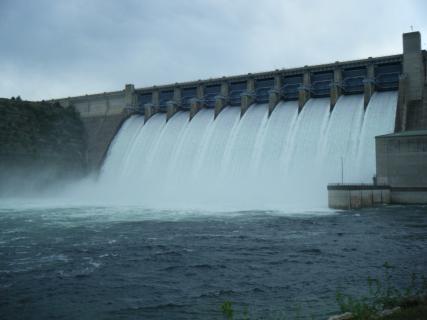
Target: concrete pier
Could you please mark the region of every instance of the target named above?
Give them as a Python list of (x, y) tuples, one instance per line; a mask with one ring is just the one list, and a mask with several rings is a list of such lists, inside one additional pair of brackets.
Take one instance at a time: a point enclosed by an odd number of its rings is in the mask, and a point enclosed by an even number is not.
[(365, 109), (368, 106), (370, 99), (374, 92), (375, 88), (375, 72), (374, 65), (372, 62), (372, 58), (369, 59), (369, 63), (367, 66), (367, 76), (365, 80), (364, 81), (364, 105)]
[(145, 124), (157, 111), (158, 113), (159, 99), (159, 94), (160, 94), (158, 90), (154, 90), (151, 92), (152, 100), (149, 102), (144, 104), (142, 107), (144, 114), (144, 120)]
[(242, 93), (241, 104), (241, 117), (243, 117), (243, 116), (251, 104), (253, 104), (255, 100), (255, 86), (254, 79), (250, 77), (247, 81), (246, 91)]
[(172, 100), (167, 101), (166, 104), (166, 121), (168, 121), (175, 113), (179, 111), (179, 106), (181, 102), (181, 89), (180, 87), (176, 85), (173, 90), (173, 96)]
[(311, 83), (310, 76), (310, 72), (306, 66), (306, 70), (303, 74), (303, 85), (299, 90), (298, 104), (299, 108), (299, 112), (301, 111), (305, 104), (309, 99), (311, 95), (310, 93)]
[(171, 100), (166, 103), (166, 121), (168, 121), (179, 109), (178, 110), (178, 105), (176, 101), (172, 100)]
[(196, 91), (196, 97), (194, 97), (190, 99), (190, 110), (189, 114), (190, 120), (194, 117), (199, 110), (203, 107), (202, 101), (204, 96), (203, 86), (202, 85), (198, 85)]
[(215, 108), (214, 117), (216, 118), (221, 111), (226, 107), (227, 103), (227, 99), (229, 92), (229, 86), (227, 82), (226, 81), (222, 81), (221, 84), (220, 95), (216, 96), (215, 99)]
[(133, 84), (126, 84), (125, 87), (125, 104), (126, 108), (131, 110), (135, 107), (137, 98), (136, 97), (135, 92), (135, 88)]
[(331, 91), (330, 95), (331, 99), (331, 110), (333, 109), (338, 99), (342, 93), (342, 69), (340, 68), (339, 67), (337, 62), (337, 66), (334, 70), (334, 81), (332, 85), (331, 86)]
[(274, 78), (274, 87), (273, 89), (269, 91), (269, 116), (270, 116), (276, 106), (279, 102), (281, 98), (282, 79), (279, 75), (275, 75)]
[(146, 123), (155, 113), (155, 107), (152, 103), (148, 103), (146, 104), (145, 104), (143, 108), (144, 108), (144, 123)]

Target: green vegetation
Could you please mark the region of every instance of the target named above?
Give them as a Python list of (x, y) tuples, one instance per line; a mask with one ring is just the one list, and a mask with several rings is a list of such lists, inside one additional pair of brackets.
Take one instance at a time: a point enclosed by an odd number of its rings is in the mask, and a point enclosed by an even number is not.
[(420, 304), (416, 306), (405, 308), (391, 315), (382, 318), (385, 320), (423, 320), (427, 319), (427, 301), (422, 302), (420, 300)]
[(86, 160), (86, 137), (84, 127), (79, 115), (73, 107), (63, 108), (57, 103), (23, 101), (20, 97), (9, 99), (0, 99), (0, 194), (8, 193), (15, 196), (17, 192), (30, 192), (47, 186), (51, 186), (52, 182), (81, 175), (84, 173)]
[(36, 102), (22, 101), (20, 97), (9, 99), (0, 99), (0, 157), (14, 158), (17, 156), (31, 156), (32, 158), (45, 157), (53, 158), (57, 157), (66, 158), (72, 157), (74, 160), (81, 161), (84, 159), (85, 145), (85, 139), (83, 125), (78, 114), (73, 107), (63, 108), (58, 103)]
[[(409, 285), (401, 291), (392, 284), (394, 267), (386, 262), (383, 266), (384, 274), (381, 278), (374, 278), (368, 277), (367, 283), (368, 287), (368, 292), (366, 296), (356, 297), (337, 290), (336, 297), (341, 313), (351, 312), (352, 316), (351, 320), (371, 320), (375, 319), (394, 320), (416, 320), (427, 319), (427, 279), (423, 276), (417, 276), (414, 272), (410, 278)], [(227, 301), (222, 304), (221, 309), (225, 319), (229, 320), (233, 320), (236, 313), (231, 302)], [(300, 319), (300, 313), (298, 309), (294, 317), (289, 317), (283, 316), (273, 319)], [(245, 309), (244, 315), (235, 319), (241, 319), (250, 320), (246, 309)], [(388, 315), (384, 311), (396, 309), (392, 314)], [(267, 317), (262, 317), (262, 319), (270, 319)]]
[(425, 305), (425, 296), (427, 292), (427, 280), (424, 276), (420, 277), (413, 273), (408, 287), (403, 290), (400, 290), (392, 285), (392, 271), (394, 267), (386, 262), (383, 266), (384, 270), (384, 274), (382, 278), (374, 278), (368, 277), (368, 295), (360, 297), (354, 297), (351, 295), (337, 292), (336, 297), (337, 302), (342, 312), (351, 312), (354, 320), (361, 320), (378, 319), (378, 315), (385, 309), (391, 309), (397, 307), (404, 309), (409, 309), (415, 306)]
[(234, 312), (232, 305), (233, 304), (229, 301), (225, 301), (221, 306), (221, 309), (223, 314), (226, 318), (228, 320), (233, 320), (233, 316)]

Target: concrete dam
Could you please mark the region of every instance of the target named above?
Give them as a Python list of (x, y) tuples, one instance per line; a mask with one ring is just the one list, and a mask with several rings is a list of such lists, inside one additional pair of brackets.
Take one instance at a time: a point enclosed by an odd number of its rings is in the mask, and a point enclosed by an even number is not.
[(287, 207), (297, 208), (323, 206), (327, 199), (327, 183), (334, 182), (371, 183), (376, 171), (375, 137), (392, 133), (427, 128), (426, 77), (426, 52), (421, 50), (419, 33), (415, 32), (403, 35), (403, 54), (397, 55), (260, 73), (137, 89), (128, 84), (123, 91), (61, 99), (58, 101), (65, 106), (72, 105), (80, 112), (88, 133), (88, 164), (100, 172), (95, 188), (105, 199), (127, 203), (137, 203), (151, 207), (182, 208), (272, 209)]

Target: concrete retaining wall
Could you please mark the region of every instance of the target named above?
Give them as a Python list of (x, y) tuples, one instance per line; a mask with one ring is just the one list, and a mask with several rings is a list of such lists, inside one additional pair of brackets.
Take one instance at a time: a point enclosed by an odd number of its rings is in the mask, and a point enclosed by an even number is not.
[(411, 131), (387, 135), (376, 137), (376, 167), (378, 184), (388, 185), (394, 188), (400, 188), (427, 187), (427, 129), (420, 131)]
[(328, 207), (335, 209), (340, 209), (344, 210), (353, 209), (367, 208), (385, 204), (427, 204), (427, 188), (393, 188), (386, 186), (373, 186), (361, 185), (357, 187), (353, 185), (341, 185), (337, 186), (331, 184), (328, 188)]
[(392, 189), (391, 196), (391, 202), (397, 204), (427, 204), (427, 188), (395, 188), (397, 189)]
[(114, 92), (92, 95), (88, 95), (71, 98), (61, 99), (58, 101), (64, 106), (72, 105), (79, 112), (83, 122), (87, 137), (87, 163), (89, 170), (96, 170), (100, 167), (110, 144), (123, 122), (129, 115), (126, 109), (126, 90)]
[(328, 207), (335, 209), (355, 209), (371, 207), (383, 204), (389, 204), (391, 200), (390, 188), (382, 186), (360, 185), (328, 185)]

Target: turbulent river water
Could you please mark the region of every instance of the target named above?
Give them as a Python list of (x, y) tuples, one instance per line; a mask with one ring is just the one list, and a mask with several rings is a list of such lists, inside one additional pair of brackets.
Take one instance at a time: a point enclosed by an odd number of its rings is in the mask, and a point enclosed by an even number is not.
[(427, 207), (385, 207), (354, 212), (288, 212), (266, 211), (216, 212), (155, 211), (137, 207), (78, 207), (37, 203), (18, 204), (14, 200), (0, 205), (0, 319), (223, 319), (219, 307), (225, 300), (233, 301), (239, 315), (246, 306), (252, 318), (291, 319), (298, 313), (304, 318), (324, 319), (327, 315), (339, 311), (334, 297), (337, 289), (355, 293), (365, 293), (367, 276), (380, 276), (383, 271), (382, 266), (386, 261), (393, 265), (393, 282), (399, 286), (407, 285), (411, 272), (427, 274)]
[(188, 112), (179, 112), (167, 122), (163, 113), (146, 120), (136, 115), (125, 122), (112, 144), (97, 179), (88, 179), (67, 187), (58, 187), (54, 200), (36, 196), (37, 201), (0, 198), (0, 319), (223, 319), (219, 306), (225, 301), (233, 301), (238, 318), (246, 307), (252, 319), (294, 319), (297, 314), (302, 318), (323, 319), (339, 310), (334, 298), (337, 290), (364, 293), (367, 289), (367, 276), (381, 276), (385, 261), (393, 265), (393, 281), (396, 286), (405, 286), (412, 273), (427, 274), (427, 207), (384, 207), (354, 212), (336, 212), (327, 209), (327, 184), (333, 182), (371, 182), (375, 171), (374, 136), (393, 132), (397, 99), (397, 92), (376, 92), (365, 109), (363, 95), (342, 96), (331, 112), (328, 98), (310, 99), (300, 113), (296, 102), (281, 102), (269, 117), (266, 104), (252, 105), (242, 118), (239, 108), (227, 107), (215, 118), (213, 109), (202, 109), (190, 122)]

